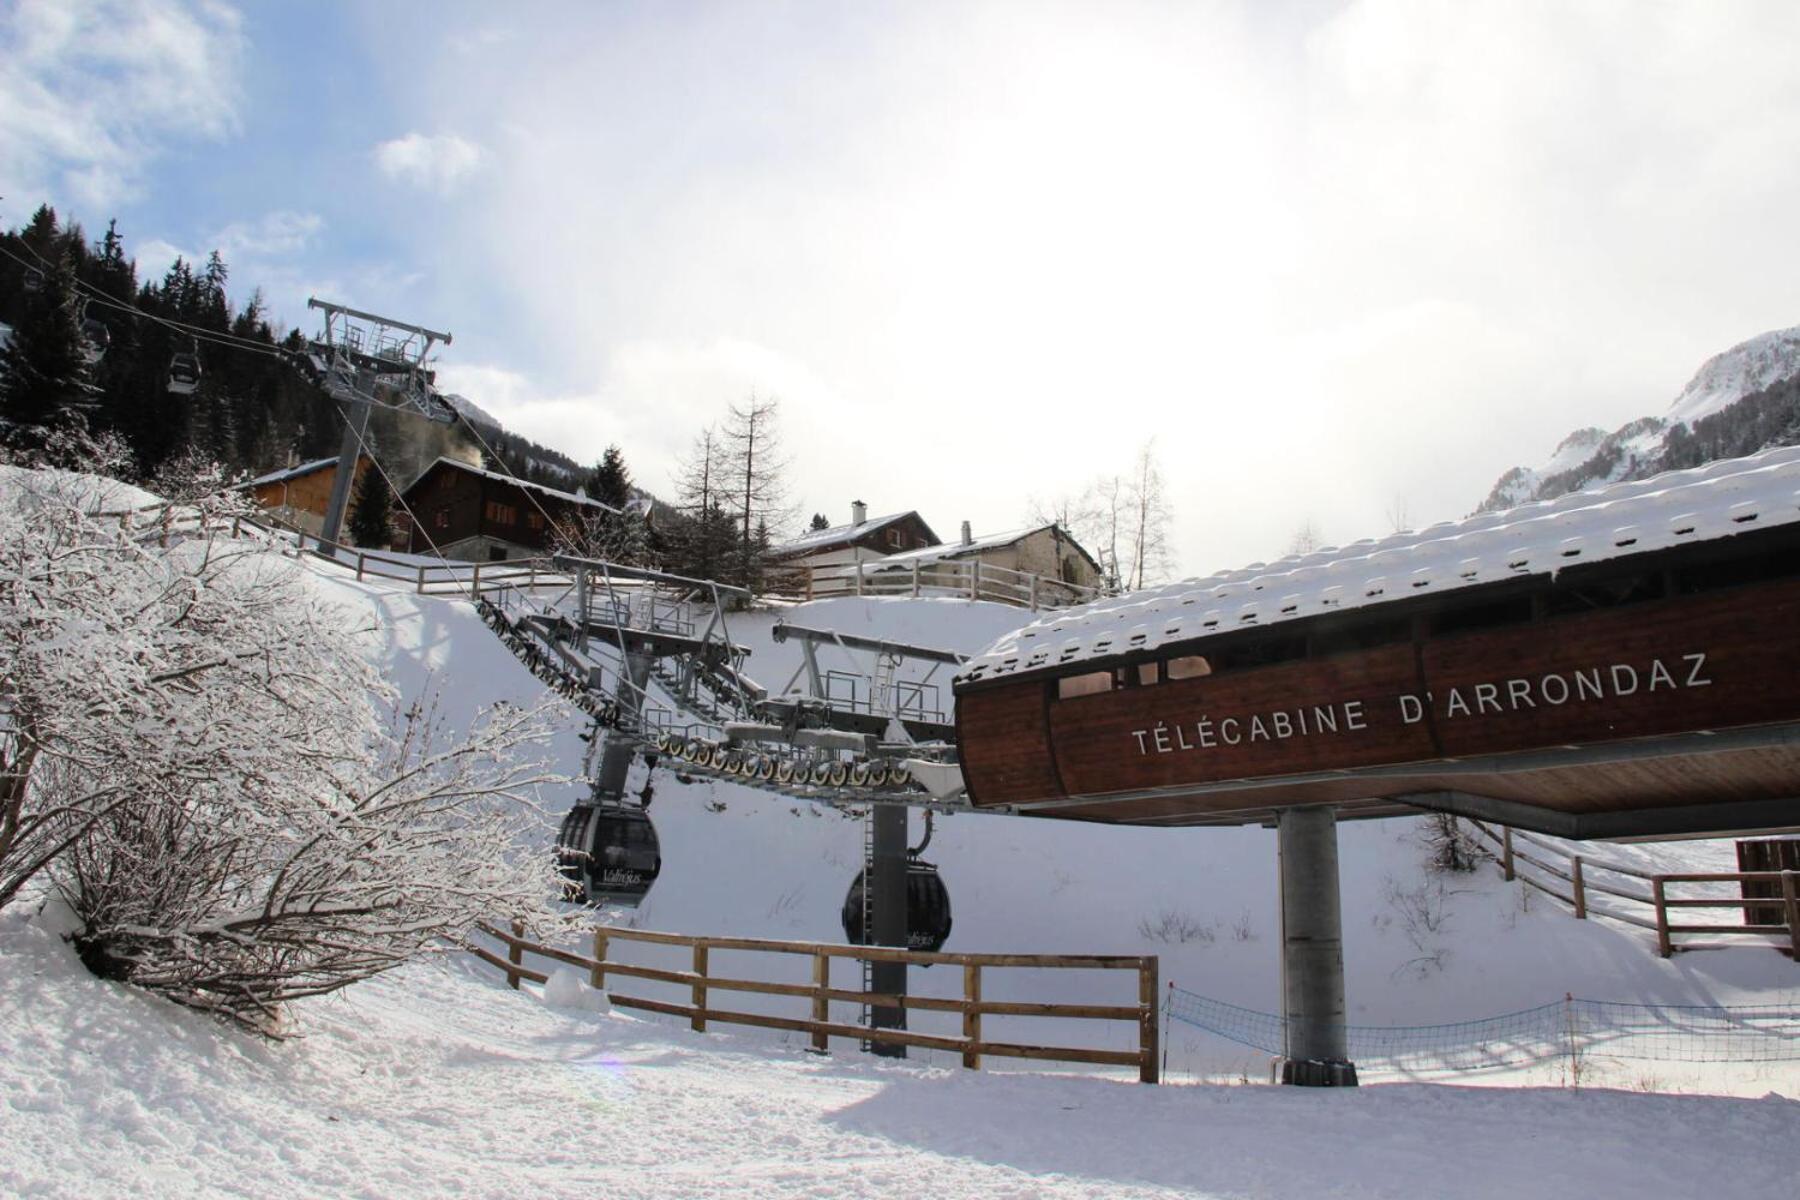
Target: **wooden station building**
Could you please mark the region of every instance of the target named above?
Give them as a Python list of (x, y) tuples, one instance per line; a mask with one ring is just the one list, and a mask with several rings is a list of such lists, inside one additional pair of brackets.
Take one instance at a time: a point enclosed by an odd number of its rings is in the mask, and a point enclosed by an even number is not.
[(1287, 809), (1325, 804), (1348, 816), (1441, 809), (1568, 837), (1644, 837), (1800, 827), (1800, 448), (1783, 448), (1102, 601), (1042, 617), (970, 661), (956, 681), (960, 762), (972, 806), (1050, 817), (1168, 826), (1271, 822)]

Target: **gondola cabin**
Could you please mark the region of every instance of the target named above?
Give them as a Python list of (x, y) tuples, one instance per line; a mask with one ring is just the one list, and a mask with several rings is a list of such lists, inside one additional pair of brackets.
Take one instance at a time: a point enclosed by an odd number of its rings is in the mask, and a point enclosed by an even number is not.
[(569, 886), (570, 898), (593, 904), (630, 908), (640, 905), (660, 873), (660, 841), (644, 807), (629, 802), (617, 801), (577, 805), (565, 816), (557, 842), (562, 873)]
[(1800, 827), (1800, 449), (1785, 448), (1126, 596), (1044, 617), (969, 662), (955, 687), (961, 766), (972, 806), (1053, 817), (1154, 825), (1264, 822), (1285, 807), (1328, 803), (1353, 816), (1440, 808), (1570, 837), (1654, 836)]

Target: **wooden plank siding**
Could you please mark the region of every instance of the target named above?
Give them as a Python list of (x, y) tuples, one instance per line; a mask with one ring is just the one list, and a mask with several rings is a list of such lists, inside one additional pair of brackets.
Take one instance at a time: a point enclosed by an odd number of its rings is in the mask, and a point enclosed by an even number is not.
[[(1229, 652), (1213, 675), (1136, 686), (1136, 664), (1153, 660), (1144, 654), (1071, 663), (1060, 675), (1087, 674), (1129, 662), (1112, 691), (1058, 700), (1056, 676), (1005, 677), (958, 688), (959, 743), (971, 800), (976, 807), (1036, 805), (1092, 797), (1097, 803), (1044, 806), (1042, 815), (1117, 822), (1194, 823), (1237, 814), (1256, 820), (1283, 806), (1460, 791), (1568, 813), (1610, 813), (1667, 806), (1800, 798), (1800, 744), (1706, 745), (1642, 756), (1620, 753), (1600, 766), (1554, 760), (1561, 750), (1800, 723), (1800, 578), (1777, 578), (1685, 594), (1671, 584), (1660, 598), (1547, 616), (1550, 580), (1540, 581), (1535, 595), (1512, 585), (1503, 595), (1535, 615), (1465, 632), (1433, 633), (1429, 612), (1414, 604), (1390, 644), (1335, 653), (1293, 653), (1320, 621), (1299, 619), (1260, 632), (1291, 639), (1288, 661), (1232, 668)], [(1242, 645), (1258, 631), (1236, 631), (1160, 649), (1161, 660)], [(1326, 618), (1339, 627), (1394, 618), (1378, 606)]]

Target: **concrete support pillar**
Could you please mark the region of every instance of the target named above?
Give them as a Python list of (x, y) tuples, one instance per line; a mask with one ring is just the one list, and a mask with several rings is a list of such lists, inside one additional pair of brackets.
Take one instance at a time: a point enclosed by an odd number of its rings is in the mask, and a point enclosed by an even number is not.
[[(868, 866), (871, 927), (865, 936), (871, 944), (904, 948), (907, 944), (907, 841), (908, 809), (898, 805), (875, 805), (869, 819), (873, 822), (872, 861)], [(878, 962), (871, 964), (869, 975), (871, 991), (881, 994), (905, 995), (907, 988), (907, 964)], [(870, 1023), (873, 1028), (906, 1029), (906, 1015), (903, 1007), (871, 1006)], [(906, 1058), (906, 1046), (871, 1043), (873, 1054)]]
[(1282, 929), (1284, 1014), (1287, 1019), (1287, 1047), (1281, 1070), (1282, 1082), (1306, 1086), (1355, 1086), (1355, 1066), (1348, 1061), (1337, 836), (1335, 811), (1328, 806), (1284, 809), (1277, 818)]

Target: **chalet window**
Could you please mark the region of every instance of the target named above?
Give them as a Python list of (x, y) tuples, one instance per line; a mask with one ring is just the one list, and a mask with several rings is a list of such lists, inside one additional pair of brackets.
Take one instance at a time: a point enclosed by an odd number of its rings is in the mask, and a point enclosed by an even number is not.
[(1058, 699), (1067, 699), (1082, 696), (1106, 693), (1113, 689), (1114, 680), (1113, 671), (1105, 670), (1058, 678)]
[(441, 530), (449, 527), (450, 522), (447, 510), (440, 509), (434, 514), (433, 521), (434, 527)]
[(1171, 658), (1166, 665), (1166, 676), (1170, 681), (1208, 676), (1213, 672), (1207, 657), (1194, 655)]
[(528, 529), (534, 532), (542, 531), (544, 527), (544, 519), (541, 513), (533, 511), (526, 514), (526, 524)]
[(513, 525), (516, 521), (517, 515), (515, 506), (491, 500), (486, 502), (485, 509), (485, 514), (488, 521), (495, 524), (506, 525)]
[(902, 543), (902, 537), (901, 532), (897, 529), (889, 529), (886, 534), (887, 543), (889, 547), (897, 549), (901, 547)]
[(1154, 661), (1124, 666), (1115, 669), (1115, 686), (1122, 687), (1149, 686), (1158, 683), (1160, 679), (1160, 665)]

